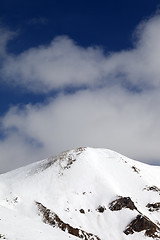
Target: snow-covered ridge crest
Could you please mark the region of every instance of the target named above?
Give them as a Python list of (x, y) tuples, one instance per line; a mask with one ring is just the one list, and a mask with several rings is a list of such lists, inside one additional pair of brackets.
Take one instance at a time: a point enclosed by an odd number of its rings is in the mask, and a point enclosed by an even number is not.
[(81, 154), (87, 148), (83, 147), (80, 147), (75, 149), (66, 151), (56, 156), (52, 156), (46, 159), (39, 163), (35, 170), (33, 170), (32, 168), (31, 173), (38, 173), (45, 170), (50, 167), (54, 164), (57, 166), (59, 166), (61, 170), (67, 169), (70, 168), (73, 162), (76, 161), (77, 156)]
[(117, 240), (121, 239), (126, 240), (135, 240), (160, 239), (160, 225), (159, 221), (160, 217), (160, 167), (152, 166), (132, 160), (116, 152), (106, 149), (100, 149), (84, 147), (71, 150), (62, 153), (54, 157), (50, 157), (46, 159), (19, 169), (0, 175), (0, 239), (16, 240), (27, 240), (29, 239), (48, 240), (52, 239), (56, 240), (67, 239), (74, 240), (78, 239), (91, 240)]

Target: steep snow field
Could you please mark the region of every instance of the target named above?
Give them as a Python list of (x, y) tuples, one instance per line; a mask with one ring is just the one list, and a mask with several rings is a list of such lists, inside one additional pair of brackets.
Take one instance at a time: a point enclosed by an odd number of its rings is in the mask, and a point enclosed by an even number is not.
[[(77, 149), (65, 152), (56, 157), (52, 157), (13, 171), (0, 175), (0, 239), (17, 240), (59, 240), (66, 239), (75, 240), (80, 238), (85, 240), (89, 239), (114, 240), (135, 240), (150, 239), (154, 238), (159, 240), (160, 214), (160, 167), (152, 166), (132, 160), (115, 152), (105, 149), (79, 148)], [(144, 216), (147, 222), (143, 230), (133, 226), (133, 233), (126, 233), (124, 232), (132, 221), (136, 219), (137, 215)], [(135, 209), (130, 209), (126, 202), (126, 198), (135, 205)], [(120, 209), (111, 209), (111, 205), (121, 204)], [(121, 203), (117, 203), (112, 201), (119, 201), (121, 196)], [(126, 204), (125, 206), (122, 201)]]

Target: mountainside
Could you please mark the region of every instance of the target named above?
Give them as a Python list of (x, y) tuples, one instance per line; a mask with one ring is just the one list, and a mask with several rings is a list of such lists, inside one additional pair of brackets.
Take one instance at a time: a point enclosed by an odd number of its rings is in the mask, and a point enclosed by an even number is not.
[(115, 152), (105, 149), (80, 148), (65, 152), (55, 157), (52, 157), (13, 171), (0, 175), (0, 239), (17, 240), (60, 240), (65, 239), (76, 240), (80, 239), (89, 240), (145, 240), (160, 239), (160, 167), (152, 166), (135, 161)]

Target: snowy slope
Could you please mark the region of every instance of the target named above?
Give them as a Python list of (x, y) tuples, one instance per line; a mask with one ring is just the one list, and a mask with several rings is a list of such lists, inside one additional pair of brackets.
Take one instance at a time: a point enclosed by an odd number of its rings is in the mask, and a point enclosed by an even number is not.
[(151, 166), (130, 159), (110, 150), (104, 149), (80, 148), (65, 152), (56, 157), (52, 157), (5, 174), (0, 175), (0, 239), (16, 240), (58, 240), (67, 239), (74, 240), (78, 239), (91, 240), (127, 240), (160, 239), (160, 167)]

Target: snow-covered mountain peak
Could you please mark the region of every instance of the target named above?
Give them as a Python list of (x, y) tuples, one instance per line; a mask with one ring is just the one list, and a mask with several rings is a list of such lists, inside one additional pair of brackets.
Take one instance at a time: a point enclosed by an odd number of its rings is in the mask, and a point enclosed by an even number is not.
[[(64, 152), (58, 155), (10, 172), (5, 174), (0, 175), (0, 230), (0, 238), (11, 240), (27, 240), (29, 239), (48, 240), (52, 239), (59, 240), (63, 238), (67, 239), (101, 240), (108, 239), (119, 240), (136, 239), (140, 240), (147, 239), (160, 239), (160, 226), (159, 222), (160, 216), (160, 178), (159, 180), (160, 167), (156, 167), (135, 161), (113, 151), (105, 149), (96, 149), (85, 147)], [(14, 222), (14, 228), (12, 227)]]

